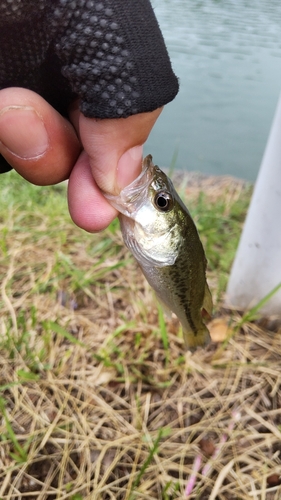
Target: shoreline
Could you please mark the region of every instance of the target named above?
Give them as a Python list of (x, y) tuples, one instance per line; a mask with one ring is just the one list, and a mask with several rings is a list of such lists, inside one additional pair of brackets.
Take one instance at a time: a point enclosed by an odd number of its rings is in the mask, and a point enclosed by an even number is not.
[[(228, 175), (217, 176), (205, 174), (199, 172), (193, 171), (188, 172), (179, 170), (176, 170), (171, 173), (170, 177), (176, 189), (179, 193), (184, 192), (185, 195), (191, 198), (197, 197), (202, 192), (209, 198), (216, 199), (224, 193), (239, 196), (243, 192), (252, 190), (254, 186), (254, 182), (238, 178)], [(164, 169), (166, 175), (170, 175), (168, 169)]]
[(175, 170), (170, 173), (170, 169), (164, 168), (164, 172), (170, 177), (173, 182), (177, 185), (182, 182), (188, 183), (190, 187), (198, 187), (201, 185), (233, 184), (237, 185), (250, 187), (254, 185), (254, 182), (244, 179), (230, 175), (218, 175), (206, 174), (199, 172), (195, 171), (191, 171)]

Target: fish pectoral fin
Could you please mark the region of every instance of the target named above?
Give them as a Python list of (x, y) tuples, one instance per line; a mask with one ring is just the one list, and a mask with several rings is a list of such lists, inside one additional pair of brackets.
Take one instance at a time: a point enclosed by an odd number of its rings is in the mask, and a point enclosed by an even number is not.
[(157, 252), (157, 248), (152, 246), (148, 249), (143, 248), (138, 242), (137, 238), (133, 238), (127, 239), (124, 238), (125, 244), (133, 254), (135, 258), (139, 263), (142, 268), (151, 268), (152, 266), (159, 267), (165, 267), (173, 264), (177, 256), (176, 254), (162, 257), (161, 255), (159, 256)]
[(203, 302), (202, 311), (201, 310), (202, 317), (210, 319), (212, 315), (213, 305), (212, 296), (208, 285), (206, 281), (205, 286), (205, 293)]
[(172, 312), (170, 308), (166, 305), (156, 292), (155, 293), (156, 297), (159, 304), (162, 308), (166, 316), (170, 319), (172, 316)]
[(204, 325), (196, 332), (196, 336), (192, 330), (183, 330), (183, 336), (186, 348), (191, 351), (193, 352), (195, 351), (197, 347), (205, 347), (210, 343), (211, 339), (210, 334), (208, 328)]
[(153, 254), (149, 255), (151, 254), (146, 255), (136, 239), (131, 239), (128, 243), (127, 245), (130, 250), (133, 254), (135, 258), (139, 263), (141, 267), (151, 267), (152, 265), (156, 266), (160, 264), (159, 263), (158, 260), (153, 257)]

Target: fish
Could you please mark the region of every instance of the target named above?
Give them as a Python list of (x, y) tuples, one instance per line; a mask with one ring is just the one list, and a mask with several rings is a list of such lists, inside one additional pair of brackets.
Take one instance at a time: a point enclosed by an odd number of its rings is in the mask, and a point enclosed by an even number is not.
[(154, 290), (159, 301), (164, 307), (175, 314), (181, 323), (184, 341), (187, 349), (193, 351), (198, 347), (205, 347), (210, 341), (210, 333), (202, 318), (211, 317), (213, 305), (211, 293), (208, 286), (206, 278), (207, 259), (195, 224), (187, 208), (176, 191), (171, 180), (158, 166), (153, 164), (152, 156), (148, 155), (143, 160), (141, 173), (134, 181), (123, 189), (118, 195), (104, 194), (106, 198), (113, 207), (118, 210), (121, 230), (124, 243), (134, 256), (149, 284)]

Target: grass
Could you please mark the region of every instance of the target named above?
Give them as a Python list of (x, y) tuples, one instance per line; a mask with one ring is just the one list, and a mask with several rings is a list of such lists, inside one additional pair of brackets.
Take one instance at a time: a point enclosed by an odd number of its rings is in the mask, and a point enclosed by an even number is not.
[[(203, 180), (181, 185), (182, 194), (199, 228), (209, 262), (208, 280), (215, 300), (215, 319), (229, 325), (227, 338), (193, 354), (185, 353), (179, 325), (173, 316), (166, 319), (151, 290), (124, 246), (116, 220), (103, 234), (90, 235), (75, 227), (69, 218), (65, 198), (65, 186), (40, 188), (29, 185), (12, 172), (1, 177), (0, 216), (0, 272), (1, 276), (0, 307), (0, 500), (28, 499), (117, 500), (161, 499), (280, 500), (281, 434), (281, 344), (280, 327), (276, 321), (257, 321), (257, 310), (243, 317), (235, 311), (225, 311), (222, 306), (224, 291), (252, 190), (236, 182)], [(239, 419), (233, 421), (233, 415), (239, 413)]]

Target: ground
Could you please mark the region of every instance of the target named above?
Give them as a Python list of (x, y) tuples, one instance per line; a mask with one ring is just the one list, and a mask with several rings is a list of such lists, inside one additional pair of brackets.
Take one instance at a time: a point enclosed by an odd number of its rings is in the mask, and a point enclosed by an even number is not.
[(166, 318), (135, 262), (124, 247), (117, 221), (101, 234), (90, 235), (75, 227), (67, 213), (64, 185), (51, 188), (31, 187), (12, 172), (1, 177), (0, 256), (1, 291), (0, 347), (0, 500), (23, 499), (102, 499), (135, 500), (139, 499), (262, 500), (279, 500), (281, 496), (281, 328), (278, 318), (259, 318), (256, 310), (245, 313), (226, 309), (224, 302), (224, 291), (251, 194), (251, 187), (234, 179), (173, 175), (197, 225), (209, 260), (208, 279), (214, 300), (214, 316), (209, 326), (213, 341), (207, 348), (191, 353), (185, 351), (180, 326), (174, 317)]

